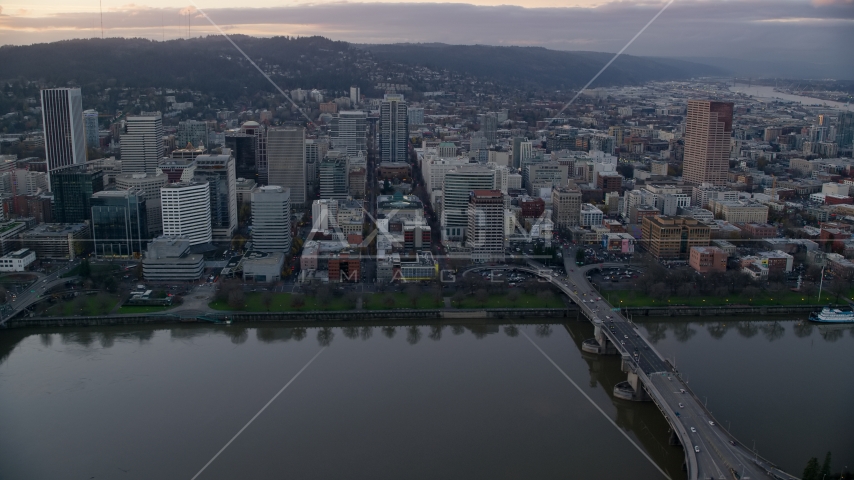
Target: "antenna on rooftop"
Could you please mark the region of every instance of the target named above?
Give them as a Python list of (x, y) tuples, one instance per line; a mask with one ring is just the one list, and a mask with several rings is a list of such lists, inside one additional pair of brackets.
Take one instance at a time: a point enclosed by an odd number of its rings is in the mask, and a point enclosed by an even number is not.
[(102, 39), (104, 38), (103, 19), (102, 0), (99, 0), (100, 21), (100, 25), (101, 29)]

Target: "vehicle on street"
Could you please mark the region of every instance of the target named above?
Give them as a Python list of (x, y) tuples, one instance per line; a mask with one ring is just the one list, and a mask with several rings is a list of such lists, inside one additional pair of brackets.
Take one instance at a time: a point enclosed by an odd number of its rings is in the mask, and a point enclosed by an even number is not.
[(696, 433), (696, 429), (695, 427), (691, 427), (690, 429), (692, 433)]
[(700, 451), (699, 446), (694, 446), (694, 449), (695, 453), (700, 453)]
[(710, 420), (709, 423), (712, 427), (713, 426), (715, 425), (715, 422)]

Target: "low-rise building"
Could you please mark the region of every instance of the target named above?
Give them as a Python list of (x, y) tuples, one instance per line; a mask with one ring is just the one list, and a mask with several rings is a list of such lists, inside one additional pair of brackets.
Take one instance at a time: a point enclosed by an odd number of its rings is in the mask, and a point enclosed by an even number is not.
[(283, 269), (285, 260), (285, 253), (278, 251), (267, 252), (251, 251), (245, 254), (242, 261), (243, 275), (243, 280), (264, 283), (275, 282), (281, 280), (281, 273)]
[(152, 240), (149, 244), (143, 260), (143, 275), (146, 280), (153, 281), (196, 281), (204, 275), (204, 258), (202, 254), (191, 253), (189, 239), (185, 237), (172, 237), (162, 236)]
[(328, 259), (328, 280), (330, 283), (353, 282), (359, 282), (361, 279), (361, 258), (358, 252), (354, 251), (343, 251), (337, 253), (331, 254)]
[(710, 241), (710, 228), (706, 225), (693, 218), (685, 217), (656, 216), (643, 218), (641, 243), (644, 248), (656, 259), (675, 259), (688, 260), (691, 247), (708, 246)]
[(690, 252), (689, 265), (696, 271), (700, 273), (721, 272), (726, 271), (726, 267), (728, 254), (719, 248), (710, 246), (708, 247), (691, 247)]
[(24, 248), (10, 253), (0, 257), (0, 272), (21, 272), (26, 271), (27, 267), (36, 260), (36, 253), (32, 250)]
[(22, 246), (33, 250), (38, 258), (45, 259), (57, 259), (72, 260), (86, 251), (90, 237), (90, 229), (88, 224), (84, 223), (76, 224), (41, 224), (21, 234)]
[(581, 205), (579, 221), (581, 226), (585, 226), (590, 227), (596, 225), (603, 225), (604, 213), (593, 205), (588, 203), (586, 203)]

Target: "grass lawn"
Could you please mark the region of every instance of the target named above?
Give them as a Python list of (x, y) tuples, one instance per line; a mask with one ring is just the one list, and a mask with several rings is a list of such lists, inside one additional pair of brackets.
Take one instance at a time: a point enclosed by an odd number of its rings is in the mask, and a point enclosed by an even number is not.
[(485, 303), (481, 303), (472, 295), (466, 296), (458, 308), (564, 308), (565, 306), (559, 295), (552, 295), (546, 300), (541, 299), (535, 294), (520, 293), (516, 302), (511, 302), (507, 295), (493, 295), (489, 296)]
[[(112, 273), (118, 273), (121, 269), (120, 265), (108, 264), (90, 264), (90, 271), (92, 276), (95, 276)], [(75, 276), (79, 274), (80, 265), (78, 265), (61, 276), (61, 278), (65, 278)]]
[[(321, 305), (315, 297), (305, 296), (305, 305), (300, 308), (295, 308), (290, 306), (292, 293), (278, 293), (273, 295), (269, 311), (274, 312), (297, 311), (328, 310), (335, 311), (346, 310), (350, 309), (343, 297), (339, 298), (332, 298)], [(259, 292), (245, 293), (245, 307), (239, 311), (256, 312), (267, 312), (268, 310), (263, 301), (263, 294)], [(226, 302), (213, 301), (208, 305), (215, 310), (233, 310)]]
[(104, 315), (110, 312), (118, 303), (120, 299), (118, 295), (101, 292), (95, 295), (82, 295), (70, 300), (62, 300), (46, 309), (43, 314), (45, 316), (65, 316), (82, 315), (86, 316), (99, 315)]
[(171, 306), (157, 306), (135, 305), (128, 306), (120, 306), (116, 313), (121, 314), (134, 314), (155, 313), (167, 310), (173, 307)]
[[(427, 292), (422, 292), (414, 306), (412, 302), (406, 293), (374, 294), (369, 294), (364, 297), (367, 303), (363, 304), (363, 309), (368, 310), (375, 310), (398, 309), (403, 308), (410, 309), (414, 308), (421, 309), (435, 309), (444, 307), (444, 300), (437, 303), (433, 297)], [(385, 303), (385, 298), (390, 295), (395, 301), (394, 305), (390, 307)]]
[[(729, 295), (721, 297), (715, 296), (697, 296), (687, 297), (671, 296), (665, 300), (656, 300), (639, 292), (628, 290), (607, 291), (602, 294), (603, 298), (610, 299), (610, 303), (614, 306), (627, 307), (642, 307), (676, 305), (703, 306), (745, 305), (762, 306), (787, 305), (814, 305), (819, 303), (816, 295), (808, 297), (800, 293), (788, 291), (774, 293), (764, 292), (752, 297), (741, 294)], [(834, 299), (828, 294), (823, 292), (822, 297), (824, 303)]]

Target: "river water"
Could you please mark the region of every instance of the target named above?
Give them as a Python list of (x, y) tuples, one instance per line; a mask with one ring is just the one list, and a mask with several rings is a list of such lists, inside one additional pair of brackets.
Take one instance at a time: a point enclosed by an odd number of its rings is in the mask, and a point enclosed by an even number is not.
[(847, 103), (827, 100), (804, 96), (777, 92), (774, 87), (757, 85), (738, 85), (728, 88), (732, 93), (741, 93), (759, 98), (776, 99), (800, 103), (804, 105), (821, 105), (842, 110), (852, 110), (851, 105)]
[[(318, 328), (178, 326), (169, 328), (119, 327), (55, 330), (10, 330), (0, 335), (0, 479), (62, 478), (184, 478), (213, 479), (254, 478), (427, 478), (664, 478), (659, 469), (681, 479), (682, 449), (668, 445), (667, 425), (652, 403), (635, 404), (612, 399), (612, 386), (625, 378), (617, 358), (582, 355), (579, 342), (592, 336), (592, 326), (580, 321), (563, 325), (500, 325), (393, 327), (367, 326)], [(642, 327), (666, 356), (674, 356), (697, 394), (709, 396), (709, 406), (720, 421), (731, 421), (734, 434), (747, 444), (755, 439), (759, 453), (798, 474), (809, 457), (833, 450), (835, 462), (854, 463), (851, 412), (854, 334), (848, 329), (827, 333), (798, 327), (795, 322), (704, 323), (682, 321), (644, 323)], [(558, 365), (586, 397), (550, 361)]]

